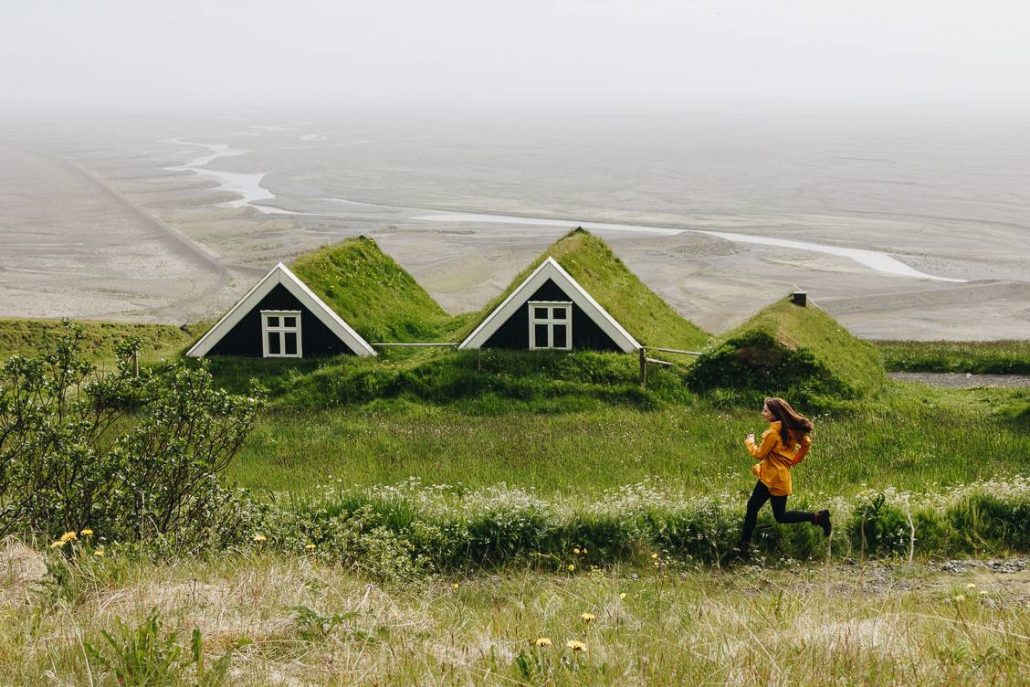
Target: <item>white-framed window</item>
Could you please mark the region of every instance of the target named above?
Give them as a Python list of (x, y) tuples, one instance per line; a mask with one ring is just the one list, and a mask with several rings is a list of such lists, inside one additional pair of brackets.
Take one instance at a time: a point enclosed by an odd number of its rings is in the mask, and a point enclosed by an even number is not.
[(261, 310), (263, 357), (302, 357), (301, 320), (301, 310)]
[(529, 301), (529, 346), (530, 350), (541, 349), (549, 349), (572, 350), (572, 302), (536, 301)]

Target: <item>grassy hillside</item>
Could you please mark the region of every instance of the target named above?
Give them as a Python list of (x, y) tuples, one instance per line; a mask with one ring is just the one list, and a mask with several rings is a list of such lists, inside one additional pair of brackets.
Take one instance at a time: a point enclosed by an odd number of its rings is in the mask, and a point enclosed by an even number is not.
[(786, 297), (762, 310), (738, 328), (724, 335), (719, 347), (700, 359), (691, 372), (696, 388), (722, 387), (753, 388), (769, 391), (778, 391), (798, 385), (806, 385), (823, 391), (868, 393), (882, 386), (886, 378), (881, 355), (875, 346), (855, 337), (825, 312), (814, 306), (798, 307)]
[(641, 343), (646, 345), (697, 350), (708, 344), (711, 338), (707, 333), (678, 314), (662, 299), (641, 282), (622, 262), (602, 240), (581, 229), (576, 229), (552, 245), (516, 278), (506, 291), (485, 307), (465, 331), (466, 336), (475, 325), (495, 308), (548, 257), (552, 257), (600, 304)]
[[(85, 338), (83, 349), (89, 359), (100, 362), (115, 360), (114, 346), (119, 340), (129, 336), (139, 337), (142, 342), (141, 357), (144, 361), (176, 357), (182, 353), (205, 328), (201, 326), (190, 326), (185, 329), (171, 325), (75, 321), (82, 329)], [(61, 320), (23, 319), (5, 318), (0, 320), (0, 362), (12, 355), (32, 355), (38, 352), (41, 342), (61, 326)]]
[(291, 269), (334, 310), (370, 342), (409, 342), (449, 340), (448, 334), (454, 330), (455, 322), (412, 277), (391, 258), (381, 251), (372, 238), (358, 237), (300, 257), (291, 265)]

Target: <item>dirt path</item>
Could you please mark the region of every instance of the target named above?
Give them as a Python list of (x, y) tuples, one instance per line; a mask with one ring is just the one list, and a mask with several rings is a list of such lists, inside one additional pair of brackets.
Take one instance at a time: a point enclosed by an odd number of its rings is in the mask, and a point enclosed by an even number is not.
[(930, 386), (953, 388), (1007, 387), (1024, 388), (1030, 387), (1030, 376), (1022, 375), (1006, 375), (959, 373), (910, 372), (892, 372), (888, 375), (893, 379), (900, 381), (921, 383)]

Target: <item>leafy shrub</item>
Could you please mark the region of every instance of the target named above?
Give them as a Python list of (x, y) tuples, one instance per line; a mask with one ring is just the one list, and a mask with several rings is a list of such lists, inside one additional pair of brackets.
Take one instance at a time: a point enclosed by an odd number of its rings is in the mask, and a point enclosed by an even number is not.
[(215, 388), (207, 369), (174, 364), (163, 371), (137, 370), (131, 361), (139, 342), (128, 342), (118, 348), (120, 359), (116, 373), (102, 374), (80, 356), (81, 329), (69, 324), (36, 357), (12, 357), (2, 366), (0, 381), (0, 534), (18, 531), (45, 533), (74, 531), (87, 526), (113, 539), (132, 540), (163, 538), (179, 548), (194, 548), (232, 535), (240, 506), (217, 478), (239, 448), (253, 424), (258, 402), (254, 397), (237, 397)]

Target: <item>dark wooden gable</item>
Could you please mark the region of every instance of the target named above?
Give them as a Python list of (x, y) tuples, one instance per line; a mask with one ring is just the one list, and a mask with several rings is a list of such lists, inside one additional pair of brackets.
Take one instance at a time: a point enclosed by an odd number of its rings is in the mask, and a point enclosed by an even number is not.
[(208, 355), (233, 355), (257, 357), (263, 357), (261, 326), (261, 310), (301, 310), (301, 323), (302, 353), (304, 358), (332, 356), (342, 354), (354, 354), (353, 350), (324, 324), (282, 284), (278, 284), (254, 307), (209, 351)]
[[(529, 301), (573, 301), (553, 280), (549, 279), (526, 300), (490, 337), (481, 347), (486, 348), (493, 348), (523, 350), (529, 349)], [(621, 351), (617, 345), (580, 307), (572, 302), (572, 349), (578, 349)]]

